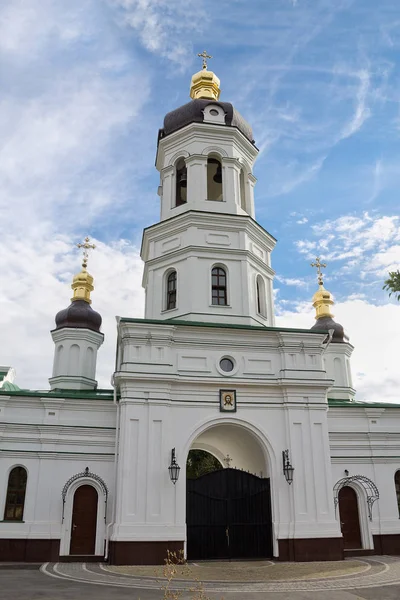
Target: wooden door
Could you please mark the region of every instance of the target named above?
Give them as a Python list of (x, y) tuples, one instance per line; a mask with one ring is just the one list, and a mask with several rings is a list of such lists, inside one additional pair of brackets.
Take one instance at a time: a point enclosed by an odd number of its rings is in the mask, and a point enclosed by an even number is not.
[(342, 535), (344, 540), (344, 549), (361, 549), (362, 547), (360, 526), (359, 517), (357, 495), (355, 490), (348, 486), (344, 486), (339, 492), (339, 509)]
[(97, 515), (98, 495), (96, 489), (90, 485), (82, 485), (76, 491), (74, 495), (72, 518), (71, 534), (70, 555), (95, 555), (95, 550)]

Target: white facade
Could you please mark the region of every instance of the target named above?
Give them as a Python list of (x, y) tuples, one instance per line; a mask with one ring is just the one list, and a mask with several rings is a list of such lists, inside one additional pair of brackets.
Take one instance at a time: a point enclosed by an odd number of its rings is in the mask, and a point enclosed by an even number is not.
[[(284, 560), (342, 559), (343, 541), (339, 511), (340, 488), (354, 488), (361, 535), (358, 552), (400, 553), (400, 474), (396, 498), (395, 475), (400, 469), (400, 406), (368, 405), (354, 401), (350, 362), (352, 347), (348, 342), (334, 343), (327, 332), (274, 328), (271, 254), (276, 240), (254, 220), (254, 177), (252, 173), (257, 147), (236, 127), (228, 125), (222, 105), (212, 100), (204, 105), (202, 122), (195, 121), (159, 138), (156, 166), (160, 173), (161, 221), (144, 231), (142, 250), (146, 304), (144, 319), (118, 318), (117, 361), (112, 390), (96, 390), (96, 356), (103, 339), (101, 332), (67, 324), (52, 332), (55, 354), (50, 392), (19, 391), (4, 371), (0, 385), (0, 517), (0, 560), (52, 560), (83, 559), (74, 538), (78, 517), (78, 494), (93, 487), (95, 502), (86, 520), (92, 519), (92, 557), (104, 557), (114, 563), (163, 562), (168, 550), (187, 549), (186, 479), (185, 467), (190, 449), (204, 450), (218, 459), (223, 466), (248, 471), (263, 479), (269, 479), (271, 492), (272, 556)], [(290, 486), (283, 471), (282, 452), (287, 450), (294, 471), (293, 482)], [(169, 473), (173, 448), (182, 473), (174, 486)], [(84, 271), (81, 300), (89, 302), (92, 280)], [(225, 393), (236, 403), (221, 404)]]

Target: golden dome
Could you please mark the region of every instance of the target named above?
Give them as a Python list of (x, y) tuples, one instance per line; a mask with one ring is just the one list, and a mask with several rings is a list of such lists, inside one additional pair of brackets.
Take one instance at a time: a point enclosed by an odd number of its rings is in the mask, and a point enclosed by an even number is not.
[(91, 304), (90, 294), (94, 289), (93, 282), (94, 280), (92, 276), (87, 272), (85, 267), (83, 267), (81, 272), (77, 274), (73, 277), (73, 283), (70, 285), (74, 292), (71, 301), (82, 300), (86, 301), (87, 303)]
[(220, 87), (220, 79), (212, 72), (204, 68), (192, 76), (190, 90), (190, 97), (193, 99), (206, 99), (218, 101), (221, 92)]
[(203, 52), (197, 55), (203, 60), (202, 70), (196, 73), (192, 76), (190, 90), (190, 97), (193, 99), (201, 99), (218, 100), (220, 96), (220, 79), (211, 71), (207, 71), (207, 59), (211, 59), (213, 57), (204, 50)]
[(313, 295), (313, 305), (316, 310), (316, 319), (325, 317), (329, 317), (333, 318), (334, 315), (331, 313), (330, 308), (334, 303), (332, 295), (329, 291), (325, 289), (322, 282), (320, 282), (318, 291)]
[(86, 237), (83, 243), (77, 244), (77, 247), (83, 249), (83, 259), (81, 272), (75, 275), (71, 287), (74, 293), (70, 301), (83, 300), (89, 304), (91, 304), (90, 294), (94, 289), (93, 283), (94, 279), (87, 271), (87, 263), (89, 255), (89, 250), (95, 249), (95, 245), (89, 243), (91, 238)]

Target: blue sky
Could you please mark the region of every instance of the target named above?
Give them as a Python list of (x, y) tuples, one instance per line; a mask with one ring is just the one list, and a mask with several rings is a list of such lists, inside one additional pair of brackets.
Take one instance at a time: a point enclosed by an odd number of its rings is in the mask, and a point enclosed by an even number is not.
[(399, 306), (381, 290), (386, 272), (400, 264), (399, 199), (400, 13), (396, 0), (203, 0), (24, 0), (3, 0), (0, 9), (0, 262), (0, 323), (3, 341), (0, 362), (17, 367), (17, 384), (44, 388), (50, 375), (53, 349), (50, 333), (55, 312), (67, 305), (70, 296), (69, 283), (80, 262), (74, 244), (88, 234), (99, 244), (90, 262), (95, 281), (94, 306), (102, 313), (107, 341), (99, 356), (99, 381), (108, 386), (115, 345), (115, 315), (141, 316), (143, 308), (138, 251), (142, 228), (158, 220), (158, 174), (154, 167), (157, 133), (166, 112), (188, 101), (189, 78), (202, 64), (195, 54), (206, 48), (214, 57), (209, 66), (221, 77), (222, 100), (231, 101), (252, 125), (260, 154), (255, 167), (257, 220), (279, 240), (272, 258), (277, 275), (276, 288), (278, 323), (303, 326), (313, 323), (310, 299), (315, 288), (315, 277), (308, 263), (319, 252), (328, 263), (326, 283), (337, 299), (336, 311), (356, 347), (352, 368), (362, 399), (396, 399), (400, 378), (393, 337), (400, 334)]

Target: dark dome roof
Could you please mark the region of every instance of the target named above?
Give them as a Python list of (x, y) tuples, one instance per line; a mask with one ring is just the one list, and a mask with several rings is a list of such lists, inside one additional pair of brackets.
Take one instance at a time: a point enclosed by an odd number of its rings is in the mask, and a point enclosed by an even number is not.
[(206, 106), (211, 105), (216, 105), (221, 107), (225, 113), (225, 125), (238, 128), (250, 142), (254, 143), (253, 135), (251, 126), (245, 120), (236, 110), (231, 103), (217, 101), (206, 99), (195, 99), (182, 106), (168, 113), (164, 119), (164, 127), (160, 131), (159, 138), (164, 137), (194, 122), (202, 123), (204, 119), (203, 111)]
[(343, 343), (345, 335), (343, 326), (337, 323), (330, 317), (323, 317), (318, 319), (311, 329), (311, 331), (327, 331), (333, 329), (334, 331), (332, 339), (332, 343)]
[(55, 318), (56, 325), (56, 329), (60, 329), (65, 327), (76, 328), (85, 328), (99, 332), (102, 321), (100, 314), (93, 310), (89, 304), (89, 303), (83, 300), (76, 300), (71, 303), (69, 307), (58, 312)]

